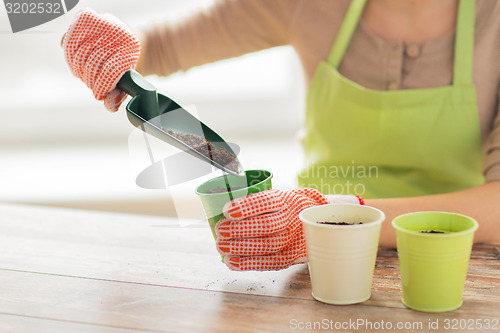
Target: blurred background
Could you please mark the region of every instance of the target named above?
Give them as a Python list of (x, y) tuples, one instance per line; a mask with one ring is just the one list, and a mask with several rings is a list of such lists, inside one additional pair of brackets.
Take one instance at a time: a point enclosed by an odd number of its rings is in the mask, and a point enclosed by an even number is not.
[[(205, 180), (220, 175), (218, 171), (198, 179), (161, 190), (143, 189), (136, 185), (136, 177), (145, 163), (136, 161), (146, 150), (134, 129), (127, 119), (124, 106), (115, 114), (106, 111), (101, 103), (94, 100), (91, 91), (80, 81), (73, 76), (64, 61), (60, 45), (61, 37), (79, 8), (89, 7), (98, 12), (109, 12), (119, 17), (136, 31), (154, 22), (182, 19), (194, 12), (212, 4), (213, 0), (147, 0), (139, 2), (112, 0), (81, 0), (76, 8), (55, 20), (23, 32), (12, 34), (5, 10), (0, 10), (0, 68), (3, 80), (0, 81), (0, 201), (144, 214), (198, 218), (199, 211), (183, 208), (198, 203), (193, 189)], [(285, 46), (262, 51), (202, 66), (167, 77), (147, 77), (157, 86), (158, 90), (194, 112), (203, 121), (228, 141), (236, 143), (241, 149), (240, 157), (246, 169), (259, 168), (274, 172), (273, 184), (275, 188), (286, 189), (296, 186), (295, 176), (302, 163), (301, 151), (297, 135), (302, 123), (304, 104), (304, 92), (302, 72), (299, 62), (291, 47)]]

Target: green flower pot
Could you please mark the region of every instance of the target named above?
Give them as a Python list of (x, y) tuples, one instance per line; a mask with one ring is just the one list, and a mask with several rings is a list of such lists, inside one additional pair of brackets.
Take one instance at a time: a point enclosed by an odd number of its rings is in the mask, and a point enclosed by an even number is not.
[(458, 214), (443, 212), (417, 212), (402, 215), (395, 218), (392, 222), (397, 234), (397, 245), (403, 293), (402, 303), (406, 306), (415, 310), (427, 312), (443, 312), (458, 309), (462, 304), (462, 297), (473, 241), (474, 232), (479, 226), (473, 218)]
[[(247, 196), (247, 195), (271, 189), (272, 187), (271, 183), (272, 173), (265, 170), (249, 170), (245, 172), (245, 177), (241, 177), (230, 175), (219, 176), (208, 181), (202, 184), (196, 188), (196, 194), (200, 197), (215, 240), (217, 237), (215, 230), (215, 226), (220, 219), (223, 218), (222, 210), (225, 204), (230, 201), (237, 198)], [(217, 193), (212, 193), (216, 188), (224, 191)]]

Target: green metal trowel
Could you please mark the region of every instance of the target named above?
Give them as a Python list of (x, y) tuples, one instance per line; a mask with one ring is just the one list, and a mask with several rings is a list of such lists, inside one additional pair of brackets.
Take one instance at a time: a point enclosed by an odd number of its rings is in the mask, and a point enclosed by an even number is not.
[[(133, 97), (126, 107), (128, 120), (135, 126), (165, 142), (178, 148), (230, 174), (238, 176), (244, 175), (244, 170), (240, 162), (236, 157), (237, 155), (228, 143), (215, 132), (171, 99), (166, 96), (157, 93), (155, 87), (137, 72), (133, 70), (125, 72), (116, 87)], [(217, 149), (225, 149), (227, 153), (234, 155), (233, 167), (229, 167), (229, 164), (222, 165), (217, 161), (203, 154), (196, 150), (191, 146), (171, 135), (166, 131), (171, 131), (175, 133), (191, 134), (203, 137), (207, 140)], [(239, 167), (234, 167), (235, 161)]]

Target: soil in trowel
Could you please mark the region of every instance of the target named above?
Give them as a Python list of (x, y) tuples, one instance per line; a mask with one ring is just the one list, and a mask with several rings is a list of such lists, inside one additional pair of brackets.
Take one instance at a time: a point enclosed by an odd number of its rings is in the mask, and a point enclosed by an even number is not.
[[(175, 132), (170, 130), (164, 129), (168, 134), (174, 137), (200, 153), (205, 156), (230, 170), (236, 173), (240, 171), (238, 167), (239, 162), (237, 158), (234, 154), (230, 153), (224, 148), (217, 149), (213, 144), (204, 137), (192, 134)], [(223, 191), (227, 191), (225, 188)]]

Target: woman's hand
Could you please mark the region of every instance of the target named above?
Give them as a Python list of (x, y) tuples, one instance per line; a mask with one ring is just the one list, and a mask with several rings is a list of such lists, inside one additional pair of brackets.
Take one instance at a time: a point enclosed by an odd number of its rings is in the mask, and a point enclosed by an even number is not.
[(328, 198), (315, 189), (302, 188), (290, 191), (270, 190), (257, 193), (232, 201), (224, 206), (223, 211), (225, 218), (219, 221), (216, 226), (217, 240), (217, 248), (220, 253), (225, 256), (224, 262), (231, 270), (276, 270), (283, 269), (295, 264), (307, 262), (306, 245), (302, 225), (298, 215), (304, 209), (314, 206), (338, 202), (362, 203), (362, 199), (354, 196), (332, 196)]
[(140, 52), (140, 43), (138, 38), (119, 20), (109, 15), (100, 15), (88, 9), (84, 9), (77, 14), (65, 35), (63, 42), (63, 47), (66, 60), (74, 75), (82, 80), (93, 92), (96, 99), (103, 100), (106, 108), (111, 111), (117, 111), (120, 105), (126, 99), (126, 94), (115, 87), (117, 83), (125, 72), (136, 67)]

